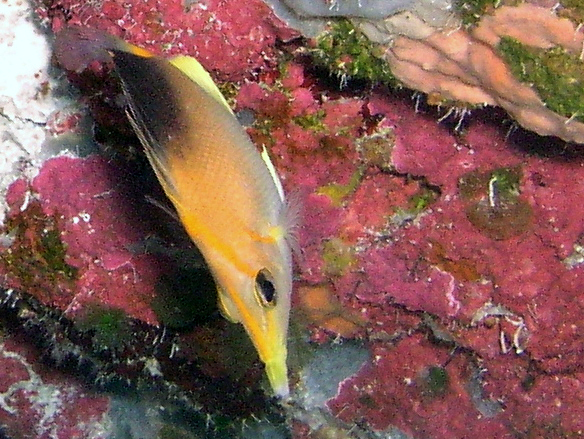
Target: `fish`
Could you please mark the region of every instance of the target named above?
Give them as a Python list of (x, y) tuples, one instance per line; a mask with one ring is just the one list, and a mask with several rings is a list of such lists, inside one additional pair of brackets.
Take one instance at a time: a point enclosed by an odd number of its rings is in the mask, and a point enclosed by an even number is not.
[(295, 215), (285, 197), (282, 184), (265, 148), (259, 151), (241, 125), (209, 74), (196, 59), (188, 56), (178, 56), (168, 60), (114, 36), (85, 28), (69, 27), (57, 35), (56, 49), (63, 65), (73, 71), (79, 65), (79, 58), (111, 61), (121, 83), (126, 102), (126, 114), (167, 197), (171, 201), (184, 228), (203, 256), (217, 285), (219, 309), (228, 320), (242, 324), (250, 338), (263, 364), (274, 395), (282, 399), (289, 396), (287, 361), (287, 337), (291, 304), (293, 263), (292, 256), (292, 232)]

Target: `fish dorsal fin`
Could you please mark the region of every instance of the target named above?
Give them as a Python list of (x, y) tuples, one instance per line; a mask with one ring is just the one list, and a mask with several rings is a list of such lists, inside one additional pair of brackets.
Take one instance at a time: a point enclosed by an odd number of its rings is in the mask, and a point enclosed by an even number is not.
[(223, 95), (216, 85), (209, 73), (204, 68), (195, 58), (189, 56), (179, 55), (169, 60), (170, 63), (180, 70), (217, 101), (224, 105), (232, 114), (233, 112), (229, 106)]
[(285, 197), (283, 187), (279, 177), (275, 168), (270, 158), (265, 146), (262, 147), (261, 157), (269, 171), (272, 178), (274, 182), (278, 192), (278, 194), (282, 203), (285, 203)]

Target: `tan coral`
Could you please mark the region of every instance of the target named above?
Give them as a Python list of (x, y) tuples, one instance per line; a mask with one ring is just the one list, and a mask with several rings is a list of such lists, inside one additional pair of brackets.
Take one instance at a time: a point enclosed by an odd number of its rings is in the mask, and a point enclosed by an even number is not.
[[(384, 56), (390, 64), (394, 75), (409, 87), (430, 94), (436, 94), (446, 99), (471, 103), (502, 106), (521, 125), (542, 135), (555, 135), (567, 141), (584, 143), (584, 124), (557, 114), (547, 108), (544, 103), (530, 86), (519, 81), (513, 76), (510, 69), (494, 50), (502, 36), (510, 36), (524, 44), (540, 48), (560, 46), (578, 57), (582, 54), (584, 35), (568, 20), (557, 16), (552, 10), (527, 4), (514, 7), (505, 6), (497, 9), (493, 15), (484, 16), (477, 27), (470, 32), (461, 28), (436, 30), (429, 34), (427, 27), (420, 31), (418, 22), (411, 19), (406, 21), (419, 27), (415, 31), (407, 26), (395, 32), (395, 19), (387, 28), (400, 35), (388, 46)], [(371, 25), (360, 23), (364, 30)]]
[(484, 16), (479, 25), (473, 32), (474, 37), (493, 46), (497, 44), (501, 36), (507, 36), (512, 37), (527, 45), (540, 48), (550, 48), (559, 45), (576, 55), (580, 55), (583, 48), (584, 34), (578, 31), (572, 22), (565, 18), (559, 18), (552, 10), (527, 4), (516, 7), (501, 7), (491, 16)]

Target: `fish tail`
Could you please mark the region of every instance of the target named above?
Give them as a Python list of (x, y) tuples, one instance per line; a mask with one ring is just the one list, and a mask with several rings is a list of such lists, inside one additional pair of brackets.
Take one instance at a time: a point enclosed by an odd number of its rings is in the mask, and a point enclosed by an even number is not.
[(152, 57), (154, 54), (146, 50), (128, 43), (119, 38), (100, 30), (87, 27), (75, 26), (68, 26), (56, 34), (54, 45), (54, 56), (59, 65), (63, 68), (69, 71), (80, 72), (86, 69), (90, 63), (94, 62), (103, 63), (111, 63), (113, 60), (110, 50), (115, 50), (132, 53), (142, 57)]

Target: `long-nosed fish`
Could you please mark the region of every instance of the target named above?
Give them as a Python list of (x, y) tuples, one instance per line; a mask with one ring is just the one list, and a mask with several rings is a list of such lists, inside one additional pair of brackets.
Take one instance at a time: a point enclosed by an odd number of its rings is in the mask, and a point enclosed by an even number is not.
[[(112, 36), (79, 28), (66, 28), (60, 39), (79, 38), (76, 47), (111, 59), (120, 78), (127, 101), (126, 113), (166, 194), (173, 204), (184, 227), (203, 255), (216, 281), (220, 310), (230, 321), (242, 323), (265, 366), (270, 385), (277, 396), (286, 397), (289, 392), (287, 372), (287, 336), (292, 284), (292, 262), (289, 238), (289, 213), (280, 181), (265, 150), (260, 153), (239, 123), (208, 73), (194, 58), (182, 56), (167, 60)], [(92, 47), (82, 46), (87, 41)]]

